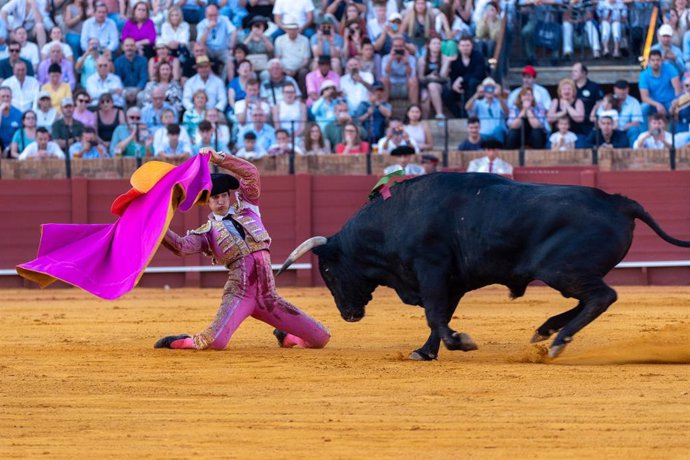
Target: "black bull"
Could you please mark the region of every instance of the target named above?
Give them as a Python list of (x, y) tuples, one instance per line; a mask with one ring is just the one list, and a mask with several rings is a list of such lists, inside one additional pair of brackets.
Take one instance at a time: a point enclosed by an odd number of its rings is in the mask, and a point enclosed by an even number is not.
[(449, 350), (471, 350), (477, 348), (467, 334), (456, 333), (448, 324), (464, 293), (492, 284), (501, 284), (509, 287), (513, 299), (522, 296), (531, 281), (540, 280), (566, 297), (579, 300), (575, 308), (550, 318), (536, 330), (532, 342), (544, 340), (559, 332), (548, 350), (551, 357), (557, 356), (576, 333), (604, 312), (617, 298), (616, 292), (603, 281), (604, 276), (624, 258), (631, 245), (635, 219), (641, 219), (664, 240), (677, 246), (690, 247), (690, 242), (676, 239), (664, 232), (639, 203), (620, 195), (613, 195), (589, 187), (520, 183), (490, 174), (439, 173), (408, 180), (395, 186), (388, 201), (378, 196), (361, 208), (338, 233), (328, 238), (314, 237), (302, 244), (288, 257), (280, 272), (310, 249), (318, 255), (320, 272), (346, 322), (361, 319), (376, 287), (381, 285), (393, 288), (405, 304), (423, 306), (431, 333), (425, 344), (411, 354), (411, 359), (429, 360), (437, 357), (441, 339)]

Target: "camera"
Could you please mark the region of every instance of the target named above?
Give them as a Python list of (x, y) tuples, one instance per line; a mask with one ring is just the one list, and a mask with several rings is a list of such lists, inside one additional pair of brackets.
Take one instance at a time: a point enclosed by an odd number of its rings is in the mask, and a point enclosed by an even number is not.
[(391, 132), (395, 135), (401, 135), (403, 134), (403, 130), (401, 129), (395, 129)]
[(331, 32), (330, 28), (324, 28), (322, 31), (323, 35), (330, 35), (331, 33)]
[(484, 92), (487, 93), (491, 94), (495, 93), (496, 89), (496, 87), (492, 85), (488, 85), (484, 87)]
[(661, 130), (658, 128), (652, 130), (652, 134), (655, 136), (657, 136), (661, 134)]
[(399, 49), (395, 49), (397, 50), (394, 50), (394, 54), (400, 56), (404, 55), (404, 50)]

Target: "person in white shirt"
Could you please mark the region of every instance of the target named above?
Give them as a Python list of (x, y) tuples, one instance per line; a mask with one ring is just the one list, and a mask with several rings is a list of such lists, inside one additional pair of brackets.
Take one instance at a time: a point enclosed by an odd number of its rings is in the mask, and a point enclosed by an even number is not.
[(376, 41), (380, 34), (384, 32), (387, 22), (388, 15), (386, 4), (376, 2), (373, 7), (373, 17), (367, 20), (367, 30), (368, 36), (372, 42)]
[(103, 93), (111, 93), (113, 96), (114, 104), (119, 107), (125, 107), (123, 95), (124, 89), (121, 79), (116, 74), (109, 72), (111, 64), (108, 58), (104, 56), (99, 56), (96, 62), (97, 71), (86, 80), (86, 90), (95, 104)]
[(488, 139), (482, 142), (482, 147), (486, 154), (486, 156), (470, 161), (467, 172), (492, 173), (507, 176), (512, 178), (513, 172), (513, 166), (507, 162), (498, 157), (498, 149), (502, 147), (502, 144), (498, 141), (494, 139)]
[(297, 23), (299, 33), (304, 35), (309, 39), (314, 33), (314, 12), (315, 8), (312, 0), (275, 0), (272, 12), (274, 17), (274, 22), (279, 28), (284, 30), (284, 25), (288, 19)]
[[(25, 30), (31, 32), (40, 46), (46, 43), (46, 30), (54, 25), (47, 12), (46, 4), (46, 0), (10, 0), (3, 5), (0, 11), (0, 16), (7, 25), (8, 29), (15, 31), (20, 28), (25, 28)], [(8, 21), (9, 17), (11, 17), (12, 21)]]
[(274, 51), (275, 57), (279, 59), (286, 74), (296, 79), (299, 83), (303, 82), (306, 75), (309, 71), (309, 62), (311, 58), (311, 48), (309, 39), (305, 36), (300, 34), (298, 24), (291, 19), (285, 18), (285, 22), (282, 28), (287, 33), (275, 39), (274, 46)]
[(40, 62), (40, 55), (38, 46), (35, 43), (28, 41), (28, 33), (24, 27), (15, 28), (14, 34), (15, 40), (21, 45), (20, 57), (25, 59), (31, 62), (34, 72), (37, 71), (37, 68)]
[(386, 135), (379, 140), (377, 146), (379, 154), (389, 154), (396, 148), (400, 146), (409, 146), (413, 148), (417, 154), (420, 152), (419, 148), (415, 140), (410, 137), (408, 133), (404, 129), (403, 121), (398, 118), (392, 117), (389, 121), (389, 127)]
[(17, 160), (54, 158), (61, 159), (65, 159), (65, 154), (55, 142), (50, 141), (50, 134), (47, 129), (42, 127), (36, 129), (36, 139), (34, 143), (29, 144), (19, 156)]
[[(169, 109), (163, 109), (161, 116), (162, 126), (155, 131), (153, 135), (152, 147), (154, 154), (158, 152), (162, 152), (165, 148), (167, 140), (167, 131), (166, 127), (171, 124), (176, 124), (176, 118), (173, 110)], [(186, 129), (182, 125), (180, 128), (179, 141), (184, 144), (191, 145), (190, 137)]]
[(569, 130), (570, 126), (570, 120), (568, 116), (561, 116), (557, 122), (557, 131), (552, 134), (549, 139), (552, 151), (565, 151), (574, 149), (577, 140), (577, 136)]
[(22, 112), (25, 112), (33, 107), (40, 90), (40, 84), (36, 78), (27, 75), (27, 66), (25, 62), (20, 60), (13, 65), (13, 76), (4, 81), (3, 85), (9, 87), (12, 91), (12, 105)]
[(252, 131), (247, 131), (243, 136), (244, 146), (236, 152), (236, 156), (248, 160), (256, 160), (266, 156), (266, 152), (257, 142), (257, 135)]
[(415, 154), (417, 153), (413, 147), (406, 145), (395, 147), (390, 153), (391, 156), (398, 157), (398, 163), (387, 166), (383, 171), (384, 175), (387, 175), (397, 171), (403, 171), (405, 175), (412, 176), (424, 175), (426, 171), (424, 167), (414, 162), (415, 160)]
[(68, 44), (63, 41), (63, 37), (62, 30), (57, 25), (51, 29), (50, 34), (51, 41), (47, 43), (42, 47), (40, 51), (41, 55), (41, 60), (45, 60), (49, 57), (52, 46), (56, 44), (60, 45), (62, 51), (62, 55), (68, 60), (72, 63), (74, 61), (72, 48)]
[(659, 113), (656, 113), (650, 116), (650, 129), (640, 134), (633, 144), (633, 149), (660, 149), (671, 148), (673, 141), (671, 133), (665, 130), (666, 122), (665, 116)]
[(219, 111), (224, 112), (227, 105), (227, 93), (223, 81), (218, 77), (212, 73), (210, 61), (207, 56), (203, 55), (196, 58), (196, 66), (197, 74), (187, 80), (185, 83), (183, 91), (183, 104), (186, 110), (192, 110), (193, 106), (192, 97), (197, 90), (202, 89), (206, 92), (208, 98), (206, 108), (216, 107)]
[(91, 38), (97, 38), (99, 42), (99, 46), (108, 49), (113, 53), (120, 47), (120, 38), (116, 23), (111, 19), (107, 17), (108, 12), (107, 7), (104, 3), (98, 2), (95, 7), (94, 17), (87, 19), (83, 25), (80, 39), (80, 43), (83, 51), (89, 49), (89, 42)]
[(536, 105), (542, 104), (540, 105), (545, 108), (550, 107), (552, 99), (548, 90), (544, 87), (536, 83), (537, 71), (533, 66), (529, 65), (523, 68), (522, 75), (522, 79), (523, 85), (513, 90), (510, 94), (507, 101), (507, 106), (509, 107), (513, 106), (522, 88), (527, 87), (532, 88), (532, 92), (535, 100)]
[(353, 57), (347, 60), (346, 68), (347, 72), (340, 80), (340, 87), (341, 91), (344, 96), (348, 106), (348, 111), (353, 116), (361, 102), (368, 102), (369, 98), (369, 92), (373, 90), (374, 77), (371, 73), (362, 71), (360, 62), (357, 57)]
[(33, 109), (36, 114), (37, 120), (37, 127), (43, 127), (47, 129), (51, 129), (54, 122), (58, 117), (58, 110), (52, 106), (50, 93), (46, 91), (41, 91), (38, 96), (37, 100)]

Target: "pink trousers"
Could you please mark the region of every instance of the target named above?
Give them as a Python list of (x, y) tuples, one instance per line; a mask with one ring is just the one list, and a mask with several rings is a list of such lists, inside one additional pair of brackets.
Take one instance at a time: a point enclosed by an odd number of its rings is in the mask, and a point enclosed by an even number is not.
[(299, 346), (307, 348), (322, 348), (329, 342), (330, 334), (327, 328), (288, 302), (277, 294), (268, 251), (257, 251), (235, 262), (229, 268), (229, 276), (225, 286), (221, 305), (213, 322), (203, 331), (192, 337), (193, 347), (197, 349), (221, 349), (225, 348), (234, 332), (247, 317), (251, 316), (289, 334), (283, 341), (284, 346)]

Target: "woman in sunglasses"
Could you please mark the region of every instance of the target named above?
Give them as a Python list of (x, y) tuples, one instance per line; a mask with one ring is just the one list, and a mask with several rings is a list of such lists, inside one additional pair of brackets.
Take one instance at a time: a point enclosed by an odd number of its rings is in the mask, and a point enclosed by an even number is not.
[(91, 102), (90, 96), (83, 89), (79, 89), (74, 93), (75, 108), (73, 114), (73, 118), (81, 122), (85, 126), (91, 127), (95, 129), (97, 124), (96, 114), (89, 110), (88, 107)]
[(32, 143), (35, 142), (37, 125), (37, 117), (35, 111), (29, 110), (22, 115), (22, 127), (15, 131), (10, 147), (10, 157), (16, 159), (25, 148)]
[(110, 93), (105, 93), (100, 96), (98, 106), (96, 113), (97, 122), (96, 126), (99, 139), (109, 147), (113, 134), (118, 125), (125, 123), (125, 117), (122, 109), (114, 106), (113, 98)]

